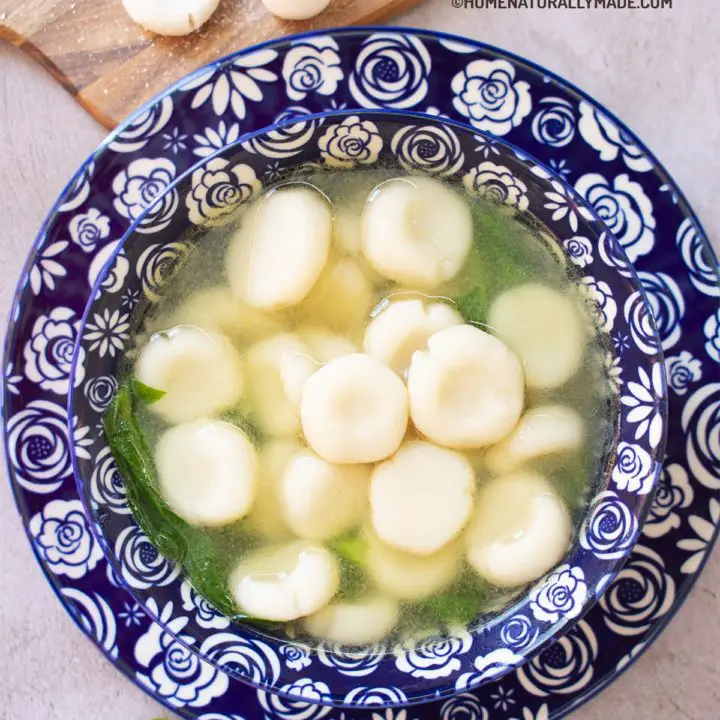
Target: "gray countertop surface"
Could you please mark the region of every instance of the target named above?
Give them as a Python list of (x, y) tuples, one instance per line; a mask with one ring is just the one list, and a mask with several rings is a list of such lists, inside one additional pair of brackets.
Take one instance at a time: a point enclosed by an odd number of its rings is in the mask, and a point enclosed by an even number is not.
[[(428, 0), (397, 23), (464, 34), (525, 56), (577, 84), (619, 116), (644, 139), (684, 190), (711, 238), (720, 239), (717, 181), (720, 164), (720, 5), (714, 0), (674, 0), (673, 10), (457, 10), (449, 0)], [(42, 577), (19, 521), (7, 483), (3, 477), (0, 490), (0, 717), (9, 720), (148, 720), (169, 714), (120, 674), (73, 625)], [(74, 170), (103, 137), (104, 131), (47, 75), (16, 49), (1, 45), (0, 56), (0, 323), (5, 327), (17, 277), (44, 216)], [(720, 715), (720, 553), (715, 553), (684, 607), (652, 648), (607, 690), (572, 716), (580, 720), (658, 720), (662, 718), (716, 720)]]

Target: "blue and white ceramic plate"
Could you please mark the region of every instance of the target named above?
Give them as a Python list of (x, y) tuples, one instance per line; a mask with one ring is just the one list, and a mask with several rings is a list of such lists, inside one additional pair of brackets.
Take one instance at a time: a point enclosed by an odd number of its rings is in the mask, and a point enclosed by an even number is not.
[[(345, 720), (461, 720), (544, 720), (563, 716), (607, 685), (652, 642), (684, 599), (701, 569), (720, 526), (720, 287), (716, 260), (693, 212), (662, 167), (632, 133), (576, 89), (523, 60), (477, 43), (429, 32), (351, 29), (294, 38), (249, 49), (203, 69), (176, 85), (119, 128), (83, 166), (60, 197), (43, 228), (20, 281), (6, 345), (4, 416), (9, 471), (18, 506), (36, 555), (60, 599), (81, 628), (125, 674), (183, 717), (203, 720), (314, 720), (332, 715)], [(207, 157), (246, 134), (284, 118), (340, 108), (389, 108), (446, 116), (509, 140), (560, 172), (601, 215), (633, 261), (649, 297), (662, 338), (671, 395), (667, 453), (660, 491), (637, 549), (599, 603), (570, 633), (521, 669), (475, 691), (399, 711), (372, 712), (372, 708), (337, 711), (256, 691), (199, 659), (150, 620), (118, 582), (90, 530), (72, 475), (69, 447), (80, 457), (96, 456), (100, 427), (85, 427), (67, 415), (70, 365), (79, 322), (96, 279), (116, 248), (118, 240), (156, 196), (200, 158)], [(622, 396), (644, 433), (658, 414), (657, 393), (650, 378), (623, 382)], [(128, 331), (121, 312), (96, 317), (91, 331), (99, 351), (112, 353)], [(126, 562), (151, 581), (164, 569), (153, 547), (143, 542), (128, 545)], [(189, 595), (172, 611), (175, 634), (192, 619), (199, 625), (217, 620), (201, 600)], [(545, 205), (573, 236), (579, 220), (568, 197), (558, 191)], [(101, 407), (114, 391), (113, 379), (77, 377), (86, 396)], [(595, 527), (611, 541), (625, 532), (624, 517), (610, 505)], [(288, 667), (301, 669), (317, 659), (295, 651), (282, 658)], [(323, 691), (306, 678), (293, 694), (316, 700)], [(363, 666), (348, 656), (346, 669), (363, 693)], [(128, 267), (118, 262), (105, 284), (119, 290)], [(153, 205), (151, 225), (158, 228), (172, 207)], [(498, 149), (481, 137), (482, 154), (491, 163)], [(101, 478), (108, 492), (121, 491), (117, 475)], [(527, 628), (518, 622), (512, 641), (527, 642)], [(629, 341), (619, 333), (612, 339), (620, 353)], [(121, 300), (129, 310), (139, 299), (128, 292)], [(583, 243), (568, 246), (582, 261)], [(419, 673), (433, 659), (417, 656)], [(269, 180), (277, 170), (271, 160), (264, 171)], [(433, 153), (425, 144), (417, 152)]]

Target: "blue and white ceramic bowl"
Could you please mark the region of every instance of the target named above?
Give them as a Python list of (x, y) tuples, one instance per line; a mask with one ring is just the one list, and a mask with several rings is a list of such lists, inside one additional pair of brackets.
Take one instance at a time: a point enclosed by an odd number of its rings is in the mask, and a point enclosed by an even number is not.
[[(440, 117), (391, 111), (333, 112), (293, 119), (245, 137), (207, 157), (178, 178), (172, 178), (165, 157), (142, 157), (110, 181), (117, 209), (135, 220), (99, 275), (79, 331), (72, 374), (69, 414), (82, 426), (98, 427), (135, 329), (202, 232), (182, 237), (186, 230), (224, 222), (238, 206), (251, 200), (262, 186), (301, 166), (367, 167), (379, 162), (402, 171), (420, 171), (463, 184), (468, 192), (492, 197), (533, 215), (560, 244), (559, 260), (581, 273), (581, 289), (596, 308), (601, 333), (619, 333), (629, 341), (622, 354), (608, 340), (608, 382), (619, 375), (645, 389), (655, 411), (649, 415), (618, 401), (615, 440), (572, 550), (562, 564), (493, 620), (451, 638), (433, 638), (412, 646), (377, 646), (363, 650), (321, 644), (310, 671), (307, 647), (272, 638), (222, 617), (183, 580), (181, 572), (155, 550), (131, 516), (122, 482), (107, 446), (91, 456), (77, 450), (73, 457), (79, 493), (116, 575), (157, 623), (158, 642), (179, 643), (228, 674), (293, 700), (347, 707), (407, 705), (475, 688), (523, 664), (579, 619), (594, 604), (629, 556), (650, 507), (660, 470), (665, 438), (665, 385), (661, 348), (647, 300), (620, 245), (589, 206), (555, 174), (509, 144)], [(181, 611), (196, 608), (193, 620)], [(491, 160), (485, 151), (492, 144)]]

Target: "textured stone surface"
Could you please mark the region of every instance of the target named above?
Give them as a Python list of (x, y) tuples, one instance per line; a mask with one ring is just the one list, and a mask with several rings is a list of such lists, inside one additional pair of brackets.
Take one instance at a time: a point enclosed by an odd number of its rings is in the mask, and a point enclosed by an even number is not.
[[(429, 0), (399, 23), (463, 33), (529, 57), (582, 87), (636, 130), (681, 185), (712, 238), (720, 238), (720, 215), (715, 204), (720, 137), (720, 66), (717, 43), (716, 0), (675, 0), (674, 11), (567, 11), (454, 10), (450, 0)], [(2, 466), (0, 481), (0, 715), (3, 720), (146, 720), (169, 715), (107, 663), (69, 620), (40, 573), (18, 520)], [(15, 284), (40, 222), (73, 171), (102, 138), (103, 132), (52, 80), (17, 51), (2, 45), (0, 55), (0, 322), (4, 328)], [(716, 553), (681, 613), (645, 656), (606, 691), (572, 716), (580, 720), (622, 719), (645, 720), (671, 719), (712, 720), (718, 717), (720, 661), (720, 553)]]

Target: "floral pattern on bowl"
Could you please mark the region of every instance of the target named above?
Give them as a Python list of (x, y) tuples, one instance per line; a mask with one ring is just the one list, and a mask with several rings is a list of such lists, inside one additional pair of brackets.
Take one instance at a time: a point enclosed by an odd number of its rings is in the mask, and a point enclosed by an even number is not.
[[(175, 641), (229, 674), (291, 698), (351, 707), (371, 704), (402, 705), (477, 687), (519, 666), (590, 608), (631, 550), (659, 474), (665, 407), (664, 375), (660, 343), (652, 327), (634, 327), (651, 313), (639, 286), (607, 228), (559, 178), (515, 148), (495, 139), (495, 159), (489, 163), (477, 145), (477, 135), (447, 120), (370, 110), (359, 113), (337, 112), (291, 120), (242, 140), (207, 158), (161, 189), (152, 170), (144, 170), (144, 180), (132, 192), (159, 192), (117, 248), (118, 255), (97, 279), (97, 292), (81, 324), (71, 412), (85, 425), (99, 425), (102, 413), (82, 389), (82, 378), (114, 377), (119, 371), (130, 335), (131, 312), (124, 309), (122, 292), (108, 290), (105, 275), (116, 278), (118, 264), (131, 266), (121, 289), (142, 295), (144, 305), (158, 301), (164, 286), (195, 241), (178, 239), (192, 225), (211, 226), (230, 220), (233, 212), (260, 193), (263, 170), (272, 159), (275, 176), (304, 166), (348, 169), (382, 163), (448, 178), (470, 193), (488, 197), (534, 215), (551, 234), (561, 239), (570, 231), (585, 240), (586, 251), (582, 268), (570, 252), (559, 257), (581, 270), (583, 297), (594, 303), (610, 348), (613, 331), (631, 339), (622, 355), (611, 351), (629, 391), (653, 379), (652, 397), (622, 395), (618, 404), (617, 458), (608, 458), (601, 482), (603, 492), (611, 491), (619, 511), (614, 517), (628, 526), (609, 528), (594, 515), (605, 507), (594, 507), (581, 529), (581, 540), (563, 564), (538, 583), (531, 592), (488, 623), (459, 637), (431, 638), (414, 647), (380, 645), (360, 650), (322, 645), (312, 669), (281, 663), (281, 643), (236, 623), (217, 630), (223, 619), (196, 602), (194, 620), (176, 621), (175, 609), (188, 607), (189, 588), (176, 567), (159, 555), (136, 525), (118, 495), (118, 476), (104, 448), (95, 458), (75, 457), (78, 487), (118, 576)], [(517, 623), (521, 616), (528, 624), (525, 644), (506, 643), (505, 620)], [(545, 205), (561, 191), (568, 210), (560, 215)], [(135, 167), (154, 168), (158, 163), (139, 159)], [(567, 228), (570, 212), (575, 219), (574, 228)]]

